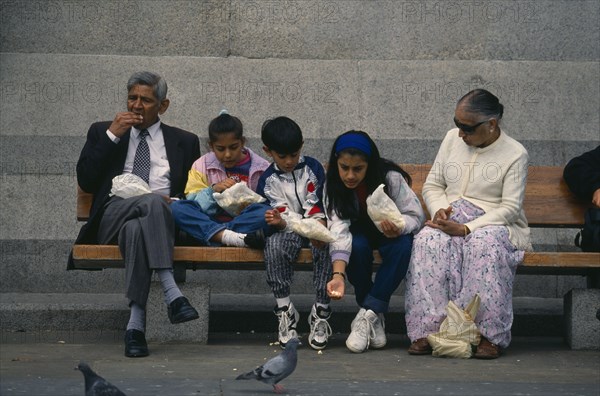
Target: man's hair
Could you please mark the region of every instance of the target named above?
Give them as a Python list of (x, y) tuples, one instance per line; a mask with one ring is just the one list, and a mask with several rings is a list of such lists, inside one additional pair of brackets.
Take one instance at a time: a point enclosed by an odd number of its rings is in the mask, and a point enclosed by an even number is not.
[(300, 150), (303, 144), (303, 136), (299, 125), (288, 117), (281, 116), (276, 118), (267, 120), (262, 126), (261, 135), (262, 142), (268, 149), (280, 154), (289, 154), (294, 153)]
[(132, 74), (127, 83), (127, 87), (128, 93), (135, 85), (143, 85), (150, 86), (153, 90), (155, 97), (161, 102), (166, 99), (167, 93), (167, 84), (165, 80), (159, 75), (155, 73), (146, 71), (143, 71)]

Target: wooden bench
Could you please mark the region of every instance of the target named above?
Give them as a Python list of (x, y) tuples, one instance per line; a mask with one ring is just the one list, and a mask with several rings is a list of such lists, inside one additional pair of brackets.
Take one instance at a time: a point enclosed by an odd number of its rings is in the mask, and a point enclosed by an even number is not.
[[(574, 289), (564, 296), (564, 315), (566, 326), (566, 340), (574, 349), (600, 349), (599, 325), (593, 315), (600, 306), (600, 288), (600, 253), (545, 251), (525, 252), (524, 262), (518, 266), (517, 273), (522, 274), (553, 275), (581, 275), (587, 278), (587, 290)], [(526, 216), (531, 228), (564, 228), (577, 229), (582, 227), (585, 209), (589, 206), (577, 200), (571, 193), (563, 180), (561, 167), (530, 166), (524, 204)], [(264, 259), (262, 251), (248, 248), (189, 246), (175, 246), (174, 255), (174, 265), (175, 277), (179, 283), (185, 281), (186, 270), (210, 269), (229, 270), (264, 270)], [(107, 268), (123, 268), (124, 264), (117, 245), (74, 245), (72, 252), (76, 269), (95, 270)], [(421, 190), (431, 165), (406, 164), (402, 167), (409, 172), (413, 178), (412, 187), (421, 198)], [(87, 220), (93, 196), (78, 189), (77, 200), (77, 220)], [(310, 249), (302, 249), (295, 266), (296, 270), (312, 270), (312, 258)], [(380, 264), (380, 256), (375, 251), (375, 262)]]
[[(545, 228), (580, 228), (583, 223), (584, 212), (588, 205), (579, 201), (571, 193), (562, 178), (562, 167), (530, 166), (524, 205), (525, 211), (530, 227)], [(174, 253), (174, 265), (180, 282), (185, 280), (185, 269), (209, 269), (264, 269), (263, 251), (246, 248), (228, 247), (176, 246)], [(600, 288), (600, 253), (568, 252), (536, 252), (526, 252), (523, 263), (518, 267), (518, 273), (551, 274), (572, 274), (588, 276), (588, 287)], [(120, 268), (124, 266), (118, 247), (114, 245), (74, 245), (73, 252), (75, 268), (93, 270), (108, 268)], [(410, 173), (413, 179), (412, 187), (419, 196), (431, 165), (425, 164), (421, 165), (407, 164), (402, 166)], [(77, 218), (81, 221), (87, 220), (93, 195), (84, 192), (78, 188), (77, 199)], [(310, 249), (303, 249), (298, 258), (296, 268), (300, 270), (312, 270), (312, 260)], [(381, 261), (376, 252), (375, 259), (376, 263)]]

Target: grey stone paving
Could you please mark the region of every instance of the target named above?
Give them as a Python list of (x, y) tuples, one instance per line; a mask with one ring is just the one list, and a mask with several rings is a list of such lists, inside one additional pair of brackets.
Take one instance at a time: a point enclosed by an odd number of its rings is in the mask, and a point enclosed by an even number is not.
[[(596, 351), (572, 351), (558, 338), (517, 338), (503, 357), (492, 361), (447, 359), (409, 356), (405, 351), (409, 341), (403, 336), (392, 336), (383, 350), (352, 354), (344, 346), (345, 334), (335, 334), (326, 350), (321, 355), (306, 346), (300, 348), (298, 369), (282, 383), (290, 395), (582, 395), (596, 396), (600, 394), (600, 353)], [(83, 375), (73, 369), (79, 360), (85, 360), (100, 374), (130, 395), (262, 395), (273, 394), (271, 387), (256, 381), (234, 381), (239, 373), (250, 370), (280, 351), (272, 334), (248, 334), (212, 333), (208, 345), (150, 343), (150, 357), (139, 359), (124, 358), (122, 342), (113, 335), (90, 335), (91, 343), (85, 343), (85, 338), (77, 337), (76, 344), (61, 340), (52, 340), (51, 336), (27, 339), (4, 336), (0, 351), (0, 395), (83, 395)]]

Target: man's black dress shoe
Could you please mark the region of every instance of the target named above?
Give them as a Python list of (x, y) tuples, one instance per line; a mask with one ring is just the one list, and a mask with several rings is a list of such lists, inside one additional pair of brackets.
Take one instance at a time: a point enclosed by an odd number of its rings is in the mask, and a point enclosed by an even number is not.
[(187, 298), (182, 296), (176, 299), (168, 305), (168, 316), (171, 323), (174, 324), (181, 323), (200, 318), (198, 312), (192, 307)]
[(144, 357), (149, 355), (147, 344), (144, 333), (138, 330), (132, 329), (126, 331), (125, 336), (125, 357)]

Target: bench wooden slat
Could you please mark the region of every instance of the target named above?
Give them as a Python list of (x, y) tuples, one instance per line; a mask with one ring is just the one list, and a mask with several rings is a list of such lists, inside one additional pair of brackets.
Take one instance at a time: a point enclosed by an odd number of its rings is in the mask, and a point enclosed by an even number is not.
[[(174, 262), (203, 263), (264, 263), (264, 256), (263, 251), (254, 249), (233, 247), (218, 247), (176, 246), (174, 250)], [(81, 244), (73, 246), (73, 257), (77, 268), (84, 268), (86, 261), (97, 262), (123, 261), (118, 246), (114, 245), (85, 245)], [(296, 263), (304, 263), (312, 265), (312, 255), (310, 249), (305, 248), (301, 250)], [(381, 261), (378, 251), (374, 252), (375, 262)], [(88, 268), (95, 268), (93, 265)]]
[[(174, 252), (174, 261), (189, 263), (201, 268), (204, 264), (225, 263), (264, 263), (264, 256), (262, 251), (253, 249), (232, 247), (206, 247), (176, 246)], [(575, 268), (600, 269), (600, 253), (566, 252), (526, 252), (524, 260), (521, 266), (525, 267), (548, 268)], [(118, 247), (114, 245), (75, 245), (73, 249), (73, 257), (78, 268), (97, 268), (93, 263), (104, 263), (115, 262), (109, 267), (117, 268), (123, 266), (122, 259)], [(312, 266), (312, 257), (310, 249), (301, 249), (297, 264)], [(381, 258), (378, 252), (374, 252), (375, 263), (381, 263)]]
[(529, 267), (546, 267), (544, 268), (557, 267), (586, 268), (596, 268), (600, 269), (600, 253), (586, 252), (526, 252), (522, 265)]
[(588, 205), (580, 201), (572, 194), (562, 176), (562, 167), (554, 167), (532, 166), (529, 170), (525, 195), (524, 207), (526, 216), (531, 226), (548, 227), (580, 227), (583, 225), (584, 213)]
[[(564, 168), (551, 166), (529, 166), (524, 203), (524, 208), (527, 219), (531, 227), (558, 227), (576, 228), (583, 226), (584, 213), (588, 205), (578, 200), (570, 191), (562, 176)], [(401, 165), (411, 176), (413, 180), (412, 189), (421, 197), (422, 187), (431, 168), (430, 164), (407, 164)]]
[(77, 185), (77, 221), (86, 221), (88, 220), (93, 198), (93, 194), (84, 191)]

